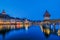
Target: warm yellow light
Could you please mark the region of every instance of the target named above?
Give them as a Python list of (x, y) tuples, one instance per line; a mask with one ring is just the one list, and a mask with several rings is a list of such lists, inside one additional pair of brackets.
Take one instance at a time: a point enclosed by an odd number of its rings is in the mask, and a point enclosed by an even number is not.
[(0, 30), (4, 29), (3, 28), (3, 25), (0, 25)]
[(25, 23), (24, 26), (27, 27), (29, 26), (29, 23)]
[(28, 30), (29, 25), (28, 21), (27, 23), (24, 23), (25, 29)]
[(10, 24), (10, 22), (3, 22), (3, 24)]
[(10, 22), (6, 22), (6, 24), (10, 24)]
[(1, 21), (0, 24), (3, 24), (5, 22)]
[(43, 29), (46, 34), (50, 34), (50, 30), (48, 29)]
[(23, 27), (23, 23), (22, 23), (18, 26)]
[(58, 30), (57, 34), (58, 32), (58, 36), (60, 36), (60, 30)]
[(7, 25), (7, 28), (10, 29), (10, 25)]
[(16, 24), (17, 28), (19, 28), (23, 27), (23, 22), (17, 22), (16, 21), (17, 25)]

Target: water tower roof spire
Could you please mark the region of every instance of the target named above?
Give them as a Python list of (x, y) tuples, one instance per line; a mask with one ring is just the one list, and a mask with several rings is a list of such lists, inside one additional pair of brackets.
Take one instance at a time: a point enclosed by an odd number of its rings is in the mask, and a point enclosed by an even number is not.
[(2, 14), (6, 14), (5, 10), (2, 10)]
[(50, 15), (48, 11), (46, 9), (45, 15), (44, 13), (44, 17), (50, 17)]

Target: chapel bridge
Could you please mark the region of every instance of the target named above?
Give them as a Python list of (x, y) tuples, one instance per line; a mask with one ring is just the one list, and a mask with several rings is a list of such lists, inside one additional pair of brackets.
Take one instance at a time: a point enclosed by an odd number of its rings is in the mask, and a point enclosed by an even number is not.
[[(51, 16), (47, 10), (46, 11), (44, 15), (43, 14), (44, 20), (42, 21), (39, 20), (35, 21), (24, 18), (23, 19), (21, 18), (15, 18), (8, 15), (7, 15), (5, 11), (3, 10), (1, 14), (0, 12), (0, 33), (4, 33), (10, 30), (15, 29), (25, 28), (27, 31), (28, 29), (31, 25), (39, 25), (42, 31), (42, 33), (43, 31), (46, 36), (47, 36), (51, 34), (51, 33), (56, 34), (59, 36), (60, 36), (60, 19), (50, 19), (50, 15)], [(56, 26), (57, 25), (59, 26)], [(57, 27), (59, 28), (56, 28)]]

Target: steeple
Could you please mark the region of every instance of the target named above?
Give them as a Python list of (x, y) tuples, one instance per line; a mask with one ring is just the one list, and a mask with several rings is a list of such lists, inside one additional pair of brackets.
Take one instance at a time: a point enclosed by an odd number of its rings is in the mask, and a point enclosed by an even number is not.
[(49, 20), (50, 19), (50, 15), (48, 11), (46, 10), (45, 14), (42, 16), (44, 16), (44, 20)]
[(2, 14), (6, 14), (5, 10), (2, 10)]

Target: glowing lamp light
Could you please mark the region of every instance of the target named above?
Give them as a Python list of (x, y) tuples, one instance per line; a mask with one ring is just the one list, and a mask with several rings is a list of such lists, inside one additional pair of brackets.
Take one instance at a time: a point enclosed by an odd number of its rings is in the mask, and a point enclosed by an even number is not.
[(30, 23), (25, 23), (24, 25), (26, 30), (28, 30), (29, 24)]
[(10, 25), (7, 25), (7, 29), (10, 29)]
[(24, 22), (25, 29), (28, 30), (29, 25), (29, 21), (26, 19)]
[(16, 24), (17, 28), (22, 28), (23, 26), (23, 22), (17, 22), (17, 26)]
[(60, 36), (60, 30), (58, 30), (57, 34), (58, 32), (58, 36)]
[(50, 34), (50, 30), (48, 29), (44, 29), (44, 33), (45, 33), (49, 35)]
[(1, 26), (0, 24), (0, 30), (4, 29), (3, 28), (2, 24)]
[(23, 22), (20, 22), (19, 25), (21, 29), (23, 26)]

